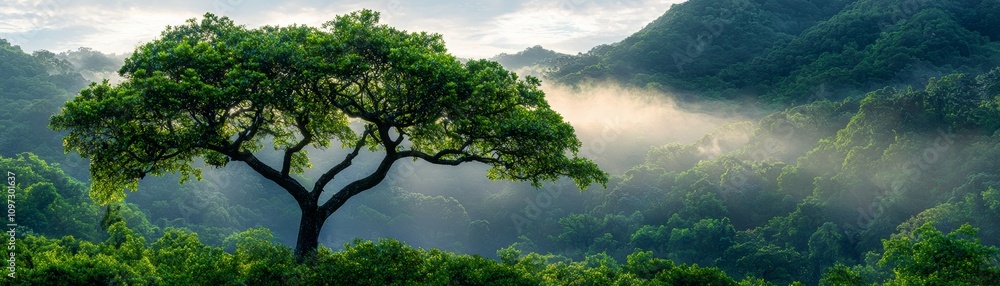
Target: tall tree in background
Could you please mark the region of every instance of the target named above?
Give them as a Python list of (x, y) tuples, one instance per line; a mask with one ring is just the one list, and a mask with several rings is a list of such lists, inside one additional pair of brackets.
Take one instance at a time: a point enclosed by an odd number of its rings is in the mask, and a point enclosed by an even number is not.
[[(572, 127), (547, 105), (536, 78), (521, 79), (492, 61), (473, 61), (463, 64), (447, 53), (440, 34), (410, 33), (378, 24), (379, 13), (365, 10), (339, 17), (319, 28), (303, 26), (247, 28), (207, 13), (201, 21), (189, 20), (185, 25), (167, 28), (158, 39), (139, 47), (119, 72), (126, 80), (120, 84), (92, 84), (50, 121), (53, 129), (69, 131), (64, 146), (91, 159), (91, 197), (104, 204), (124, 199), (124, 189), (135, 190), (143, 176), (179, 172), (184, 180), (201, 173), (193, 164), (198, 157), (211, 166), (222, 167), (233, 161), (241, 161), (294, 196), (302, 212), (296, 248), (299, 258), (316, 250), (323, 222), (350, 198), (381, 183), (397, 160), (409, 159), (444, 165), (478, 162), (493, 166), (487, 173), (488, 178), (527, 181), (535, 185), (567, 175), (582, 189), (593, 183), (607, 183), (607, 175), (588, 159), (576, 157), (580, 144)], [(349, 152), (344, 159), (307, 184), (292, 177), (311, 167), (306, 146), (324, 150), (337, 142)], [(349, 168), (362, 149), (382, 155), (374, 172), (343, 185), (326, 200), (320, 200), (330, 181)], [(278, 166), (269, 165), (258, 158), (266, 140), (282, 155)]]

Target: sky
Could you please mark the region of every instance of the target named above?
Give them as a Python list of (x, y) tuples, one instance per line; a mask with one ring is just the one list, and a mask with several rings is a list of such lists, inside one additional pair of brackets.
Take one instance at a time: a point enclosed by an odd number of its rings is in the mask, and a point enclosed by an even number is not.
[(486, 58), (503, 52), (512, 53), (537, 45), (560, 52), (574, 54), (587, 51), (597, 45), (620, 41), (663, 14), (670, 6), (684, 0), (630, 0), (610, 1), (588, 0), (558, 0), (550, 1), (530, 0), (408, 1), (399, 0), (349, 1), (290, 0), (286, 1), (216, 0), (150, 1), (51, 0), (45, 1), (4, 0), (0, 5), (0, 36), (28, 52), (42, 49), (59, 52), (85, 47), (108, 53), (129, 53), (139, 44), (155, 39), (166, 26), (183, 24), (186, 19), (197, 18), (207, 12), (227, 16), (247, 26), (300, 24), (318, 26), (338, 15), (365, 8), (381, 12), (383, 22), (403, 30), (432, 32), (442, 34), (452, 54), (467, 58)]

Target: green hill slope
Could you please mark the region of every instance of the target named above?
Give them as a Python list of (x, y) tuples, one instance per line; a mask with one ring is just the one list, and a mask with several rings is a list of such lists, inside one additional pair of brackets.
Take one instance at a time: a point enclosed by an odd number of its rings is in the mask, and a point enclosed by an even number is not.
[(884, 1), (786, 1), (740, 0), (715, 1), (693, 0), (675, 6), (647, 27), (618, 43), (597, 47), (585, 54), (559, 61), (550, 76), (557, 80), (572, 83), (587, 79), (614, 79), (637, 86), (649, 86), (707, 97), (734, 98), (749, 96), (773, 103), (804, 102), (837, 95), (859, 94), (875, 87), (922, 82), (929, 76), (938, 76), (954, 72), (982, 73), (1000, 63), (1000, 37), (995, 24), (1000, 14), (1000, 5), (995, 1), (936, 1), (914, 0)]

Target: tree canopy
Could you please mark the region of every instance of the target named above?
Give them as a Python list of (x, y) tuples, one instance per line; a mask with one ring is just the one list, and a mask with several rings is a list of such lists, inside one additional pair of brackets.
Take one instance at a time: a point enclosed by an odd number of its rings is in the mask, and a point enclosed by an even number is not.
[[(193, 164), (199, 158), (211, 166), (222, 167), (233, 161), (243, 162), (264, 177), (277, 183), (295, 198), (303, 212), (299, 244), (305, 231), (313, 239), (310, 248), (315, 250), (315, 238), (325, 219), (353, 196), (382, 182), (396, 160), (409, 159), (447, 165), (477, 162), (493, 166), (486, 174), (491, 179), (530, 181), (534, 185), (563, 176), (571, 177), (580, 188), (608, 181), (605, 173), (589, 160), (575, 156), (581, 145), (571, 126), (546, 103), (537, 78), (522, 79), (491, 61), (471, 61), (463, 64), (446, 51), (441, 35), (401, 31), (378, 23), (379, 13), (364, 10), (330, 20), (320, 28), (302, 26), (247, 28), (211, 14), (165, 30), (159, 39), (138, 47), (119, 72), (126, 80), (119, 85), (93, 83), (50, 121), (55, 130), (66, 130), (65, 147), (91, 159), (91, 197), (104, 204), (121, 200), (125, 189), (137, 190), (139, 178), (179, 171), (183, 180), (201, 174)], [(318, 200), (330, 181), (349, 166), (362, 149), (384, 154), (376, 169), (369, 175), (344, 185), (325, 203)], [(351, 153), (308, 186), (291, 176), (311, 167), (306, 147), (325, 149), (338, 142)], [(280, 165), (270, 166), (257, 156), (266, 142), (281, 154)]]

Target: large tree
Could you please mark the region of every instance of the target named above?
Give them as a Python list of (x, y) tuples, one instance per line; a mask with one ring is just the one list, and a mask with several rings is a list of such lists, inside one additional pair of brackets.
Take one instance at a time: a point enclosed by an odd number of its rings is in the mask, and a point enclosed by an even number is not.
[[(302, 26), (248, 28), (210, 14), (180, 26), (169, 27), (155, 40), (139, 47), (118, 73), (126, 80), (117, 85), (93, 83), (52, 118), (51, 125), (55, 130), (68, 130), (64, 146), (91, 160), (91, 196), (101, 204), (122, 200), (126, 189), (134, 191), (143, 176), (178, 172), (183, 180), (201, 175), (196, 159), (218, 168), (233, 162), (242, 162), (289, 193), (297, 201), (302, 213), (296, 248), (298, 257), (315, 251), (324, 221), (350, 198), (379, 184), (399, 159), (422, 160), (433, 164), (456, 165), (474, 161), (492, 166), (486, 175), (491, 179), (528, 181), (535, 185), (564, 176), (571, 177), (582, 190), (593, 183), (605, 184), (608, 176), (590, 160), (576, 156), (581, 143), (575, 136), (573, 128), (548, 106), (536, 78), (520, 79), (494, 62), (476, 60), (462, 63), (446, 51), (441, 35), (405, 32), (378, 23), (379, 13), (365, 10), (338, 17), (319, 28)], [(336, 144), (347, 150), (347, 156), (321, 160), (341, 160), (308, 183), (295, 177), (311, 167), (306, 148), (325, 149)], [(335, 187), (327, 185), (348, 168), (363, 149), (381, 156), (376, 168), (364, 177)], [(277, 164), (263, 162), (262, 150), (267, 142), (281, 154)], [(332, 196), (322, 196), (325, 190), (336, 188)]]

